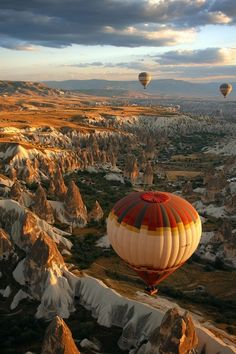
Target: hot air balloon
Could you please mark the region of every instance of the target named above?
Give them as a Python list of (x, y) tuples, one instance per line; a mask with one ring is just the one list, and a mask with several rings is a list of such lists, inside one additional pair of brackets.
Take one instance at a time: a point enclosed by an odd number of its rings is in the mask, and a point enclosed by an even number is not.
[(158, 284), (186, 262), (189, 257), (194, 253), (199, 243), (201, 235), (201, 221), (197, 212), (191, 204), (184, 199), (171, 193), (155, 191), (157, 192), (134, 192), (126, 196), (115, 204), (108, 217), (107, 224), (107, 231), (110, 242), (114, 250), (128, 265), (132, 267), (145, 282), (148, 286), (149, 294), (156, 293), (154, 286)]
[(138, 77), (139, 80), (142, 85), (143, 85), (144, 89), (146, 89), (146, 88), (150, 82), (152, 78), (150, 74), (146, 72), (141, 72)]
[(220, 85), (220, 91), (224, 97), (225, 98), (232, 90), (232, 85), (228, 83), (224, 83)]

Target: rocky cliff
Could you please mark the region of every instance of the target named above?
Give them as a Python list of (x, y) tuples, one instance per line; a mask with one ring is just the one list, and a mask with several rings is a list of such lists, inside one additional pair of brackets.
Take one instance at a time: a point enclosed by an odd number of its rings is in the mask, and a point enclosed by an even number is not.
[(42, 348), (41, 354), (53, 354), (51, 353), (60, 354), (81, 354), (76, 346), (74, 341), (70, 330), (64, 321), (60, 317), (56, 316), (51, 322), (46, 331), (43, 343)]
[(134, 155), (128, 155), (128, 157), (127, 157), (124, 169), (124, 177), (129, 180), (133, 184), (135, 184), (139, 175), (139, 171), (138, 167), (137, 160)]
[(9, 237), (4, 230), (0, 228), (0, 261), (3, 260), (7, 260), (12, 253), (13, 255), (13, 246), (9, 238)]
[(65, 214), (67, 218), (67, 219), (71, 221), (72, 227), (80, 225), (81, 226), (85, 226), (87, 223), (88, 217), (87, 213), (87, 209), (85, 205), (81, 196), (79, 188), (76, 185), (72, 179), (69, 184), (64, 203), (65, 210)]
[[(58, 167), (54, 175), (53, 179), (54, 193), (59, 199), (63, 201), (65, 199), (67, 191), (67, 188), (64, 182), (64, 180), (62, 174), (61, 169), (62, 168)], [(51, 187), (52, 189), (52, 184)]]
[(53, 210), (50, 203), (47, 200), (46, 194), (42, 186), (39, 184), (34, 197), (34, 202), (31, 207), (32, 207), (33, 212), (37, 215), (42, 219), (47, 221), (48, 223), (52, 224), (54, 223), (54, 219)]
[(148, 162), (144, 171), (143, 180), (144, 185), (151, 186), (153, 183), (153, 170), (152, 166), (150, 162)]
[(103, 210), (100, 205), (98, 201), (96, 201), (92, 209), (88, 215), (88, 220), (91, 221), (97, 221), (97, 222), (101, 220), (103, 218), (104, 214)]

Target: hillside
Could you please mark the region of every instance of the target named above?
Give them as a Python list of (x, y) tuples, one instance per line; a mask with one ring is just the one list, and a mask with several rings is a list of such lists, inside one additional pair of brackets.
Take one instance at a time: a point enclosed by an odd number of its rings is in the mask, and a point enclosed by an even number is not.
[[(167, 80), (152, 80), (146, 91), (143, 93), (149, 93), (162, 96), (187, 97), (220, 97), (218, 88), (221, 82), (213, 82), (195, 83), (179, 80), (165, 79)], [(121, 93), (125, 94), (129, 91), (133, 91), (138, 92), (143, 91), (138, 81), (119, 81), (97, 80), (68, 80), (64, 81), (49, 81), (45, 82), (48, 86), (54, 88), (58, 88), (66, 90), (79, 90), (87, 92), (90, 91), (94, 94), (99, 94), (99, 91), (101, 91), (103, 95), (111, 96), (111, 91), (113, 91), (112, 95), (113, 94), (121, 94)], [(232, 91), (231, 99), (236, 96)]]
[(0, 81), (0, 96), (5, 95), (9, 96), (16, 95), (25, 95), (30, 96), (34, 95), (45, 96), (58, 96), (62, 94), (64, 94), (64, 92), (60, 91), (61, 90), (51, 88), (46, 85), (42, 83), (33, 82), (19, 81)]

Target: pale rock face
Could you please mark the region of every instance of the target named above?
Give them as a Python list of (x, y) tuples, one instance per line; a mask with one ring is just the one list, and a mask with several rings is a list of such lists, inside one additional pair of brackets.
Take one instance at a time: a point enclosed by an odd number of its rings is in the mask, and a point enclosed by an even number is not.
[(0, 261), (3, 260), (7, 260), (10, 254), (11, 255), (13, 252), (13, 247), (11, 241), (10, 241), (8, 236), (3, 229), (0, 228)]
[(189, 314), (186, 311), (182, 317), (179, 313), (176, 307), (172, 309), (168, 310), (163, 319), (160, 327), (158, 339), (159, 343), (159, 354), (172, 354), (176, 353), (183, 354), (188, 354), (193, 350), (197, 348), (198, 340), (193, 322)]
[(32, 205), (32, 209), (36, 215), (37, 215), (42, 219), (47, 221), (48, 223), (53, 224), (54, 222), (53, 210), (50, 203), (47, 201), (46, 194), (42, 186), (40, 185), (39, 185), (34, 198), (34, 204)]
[(67, 188), (64, 182), (63, 175), (62, 177), (61, 169), (59, 168), (57, 168), (57, 170), (54, 176), (53, 182), (55, 187), (55, 193), (57, 197), (61, 200), (64, 200), (67, 192)]
[(88, 217), (89, 221), (99, 221), (103, 218), (104, 214), (104, 213), (98, 201), (96, 201), (93, 208), (89, 214)]
[(153, 184), (153, 170), (150, 162), (148, 162), (145, 169), (143, 179), (144, 177), (144, 184), (150, 186)]
[(15, 280), (19, 283), (28, 287), (28, 293), (35, 299), (41, 301), (36, 314), (36, 318), (45, 318), (49, 319), (57, 315), (68, 318), (71, 311), (74, 311), (74, 303), (73, 305), (74, 293), (73, 288), (65, 275), (67, 270), (62, 256), (58, 250), (54, 241), (45, 233), (41, 232), (33, 246), (30, 253), (27, 254), (26, 258), (19, 262), (13, 273)]
[(75, 183), (71, 180), (69, 184), (64, 204), (66, 216), (73, 223), (82, 225), (86, 225), (88, 220), (87, 209), (82, 199), (79, 188), (77, 187)]
[(46, 331), (43, 343), (42, 348), (41, 354), (53, 354), (51, 353), (60, 354), (81, 354), (76, 346), (74, 341), (70, 330), (64, 321), (60, 317), (56, 316), (51, 322)]

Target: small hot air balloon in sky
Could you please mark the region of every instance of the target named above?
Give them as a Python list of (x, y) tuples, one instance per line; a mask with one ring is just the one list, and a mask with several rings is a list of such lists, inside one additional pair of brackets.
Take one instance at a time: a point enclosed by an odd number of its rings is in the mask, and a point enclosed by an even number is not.
[(220, 91), (224, 97), (225, 98), (232, 90), (232, 85), (228, 83), (224, 83), (220, 85)]
[(126, 196), (115, 204), (108, 217), (107, 224), (108, 237), (115, 252), (127, 263), (131, 266), (146, 283), (151, 294), (156, 292), (154, 286), (158, 284), (186, 262), (189, 257), (194, 253), (199, 243), (201, 235), (201, 221), (197, 212), (191, 204), (184, 199), (171, 193), (156, 191), (158, 192), (134, 192)]
[(146, 88), (150, 82), (152, 78), (150, 74), (146, 72), (141, 72), (138, 77), (139, 80), (142, 85), (143, 85), (144, 89), (146, 89)]

